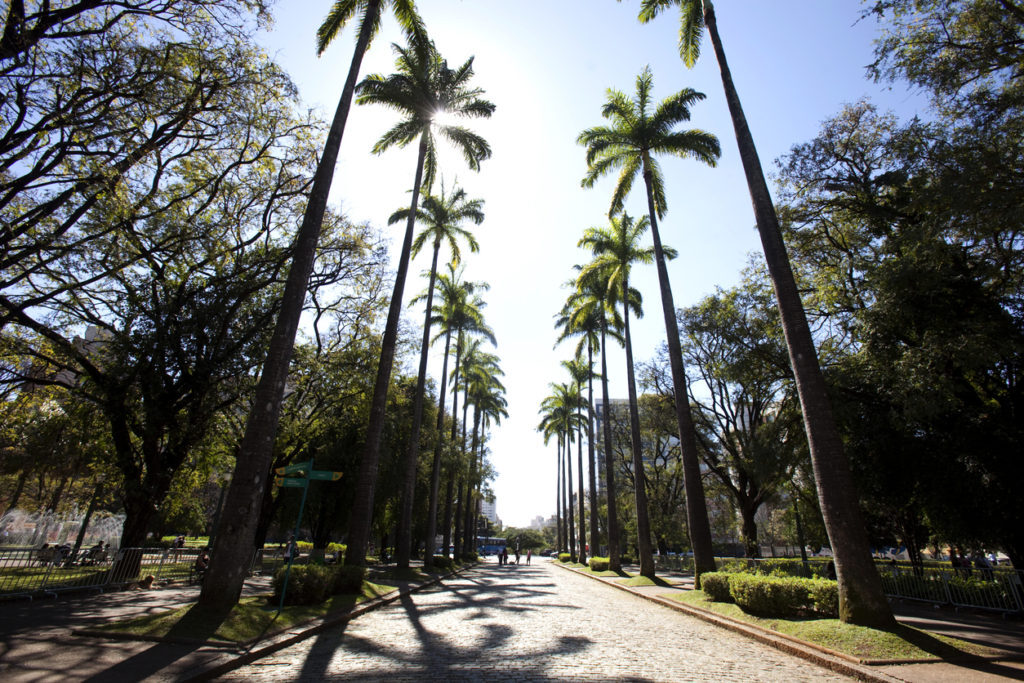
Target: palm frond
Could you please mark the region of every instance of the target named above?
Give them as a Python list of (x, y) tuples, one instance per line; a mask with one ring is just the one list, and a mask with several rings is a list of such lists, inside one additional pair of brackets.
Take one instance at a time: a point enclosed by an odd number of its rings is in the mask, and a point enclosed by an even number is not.
[(317, 56), (321, 55), (344, 27), (351, 19), (360, 4), (360, 0), (335, 0), (316, 33), (317, 43)]

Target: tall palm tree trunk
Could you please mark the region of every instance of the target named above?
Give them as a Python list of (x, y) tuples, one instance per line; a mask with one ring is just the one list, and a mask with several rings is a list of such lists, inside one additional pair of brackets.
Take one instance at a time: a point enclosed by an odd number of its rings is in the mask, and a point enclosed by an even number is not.
[(632, 460), (634, 472), (635, 505), (638, 535), (637, 545), (641, 575), (654, 579), (655, 573), (650, 535), (649, 508), (647, 499), (637, 399), (628, 307), (628, 282), (623, 278), (624, 333), (627, 371), (627, 384), (629, 407)]
[[(439, 236), (434, 242), (426, 303), (426, 309), (416, 389), (414, 398), (413, 419), (410, 432), (410, 441), (406, 457), (401, 516), (396, 539), (396, 563), (399, 568), (408, 568), (412, 551), (412, 520), (420, 447), (420, 436), (425, 395), (425, 386), (430, 338), (432, 303), (436, 279), (437, 265), (441, 241)], [(424, 559), (425, 563), (432, 562), (433, 536), (427, 543), (429, 551)], [(443, 415), (443, 409), (439, 414), (439, 420)]]
[(425, 130), (420, 139), (412, 200), (383, 338), (381, 354), (371, 406), (365, 447), (357, 481), (349, 528), (348, 545), (345, 555), (345, 565), (364, 565), (371, 531), (375, 488), (379, 467), (381, 441), (384, 423), (386, 402), (397, 341), (397, 334), (405, 282), (409, 264), (417, 209), (427, 147), (427, 135)]
[(675, 401), (675, 410), (681, 451), (686, 499), (688, 529), (694, 555), (695, 573), (695, 587), (700, 588), (700, 575), (705, 572), (716, 571), (710, 527), (703, 484), (700, 471), (700, 459), (697, 447), (695, 428), (688, 397), (687, 382), (682, 356), (678, 323), (655, 211), (649, 162), (649, 155), (644, 152), (644, 176), (666, 332)]
[[(463, 462), (467, 462), (467, 454), (466, 450), (468, 422), (468, 410), (469, 406), (468, 393), (468, 385), (467, 383), (463, 393), (463, 411), (461, 448), (462, 458)], [(462, 529), (463, 537), (463, 547), (465, 552), (475, 551), (477, 547), (474, 538), (470, 536), (470, 532), (469, 525), (465, 524), (463, 519)], [(464, 512), (468, 513), (470, 506), (472, 495), (472, 481), (469, 477), (467, 464), (467, 474), (464, 478), (465, 482), (464, 500), (463, 502)]]
[(456, 558), (460, 559), (470, 550), (462, 544), (464, 540), (463, 527), (463, 510), (465, 499), (465, 483), (460, 471), (457, 488), (457, 492), (454, 528), (454, 547)]
[(562, 437), (560, 432), (557, 437), (556, 446), (556, 538), (557, 553), (564, 552), (565, 545), (563, 539), (562, 492)]
[(572, 498), (572, 485), (573, 483), (571, 449), (571, 427), (566, 429), (566, 444), (564, 461), (566, 469), (566, 475), (563, 481), (565, 488), (565, 503), (567, 510), (567, 535), (570, 555), (573, 562), (577, 561), (575, 534), (575, 517)]
[[(442, 536), (443, 548), (442, 554), (446, 557), (451, 557), (450, 553), (455, 550), (452, 545), (452, 531), (454, 492), (454, 480), (455, 476), (453, 472), (449, 471), (446, 477), (446, 485), (444, 517)], [(454, 557), (458, 559), (457, 553)]]
[(477, 505), (479, 497), (478, 493), (474, 493), (474, 489), (477, 488), (477, 453), (480, 421), (481, 417), (478, 405), (474, 405), (474, 414), (472, 438), (470, 453), (470, 466), (467, 487), (467, 499), (465, 529), (467, 546), (471, 548), (476, 548)]
[(588, 466), (590, 493), (590, 532), (591, 556), (598, 552), (599, 544), (598, 517), (597, 480), (594, 440), (593, 419), (593, 360), (592, 345), (588, 339), (588, 367), (590, 371), (588, 381), (588, 408), (587, 412), (588, 440)]
[[(441, 464), (441, 458), (445, 442), (443, 431), (443, 422), (447, 383), (448, 361), (450, 349), (451, 335), (449, 330), (445, 336), (445, 345), (438, 406), (437, 430), (437, 441), (434, 449), (431, 473), (431, 482), (424, 564), (429, 571), (433, 566), (433, 558), (435, 551), (435, 539), (437, 531), (438, 502)], [(448, 556), (448, 536), (447, 531), (444, 536), (445, 540), (444, 555)]]
[(772, 280), (802, 409), (822, 514), (832, 546), (839, 585), (840, 621), (882, 628), (893, 627), (895, 621), (882, 589), (880, 576), (874, 566), (853, 480), (831, 408), (827, 391), (772, 202), (753, 140), (735, 88), (718, 32), (713, 6), (705, 2), (705, 21), (717, 59), (769, 272)]
[(606, 491), (607, 501), (607, 517), (609, 564), (609, 569), (616, 572), (621, 571), (619, 526), (617, 511), (616, 490), (614, 476), (614, 467), (612, 455), (610, 413), (606, 352), (607, 320), (602, 310), (601, 323), (601, 378), (603, 402), (603, 431)]
[[(577, 415), (578, 477), (578, 520), (579, 548), (578, 561), (585, 564), (587, 563), (585, 521), (585, 517), (583, 467), (582, 444), (583, 440), (582, 436), (582, 416), (580, 412), (580, 406), (577, 404)], [(577, 382), (577, 397), (581, 392), (582, 387)]]
[(363, 58), (367, 50), (375, 22), (370, 19), (380, 14), (380, 0), (368, 0), (347, 78), (315, 174), (303, 220), (295, 239), (293, 254), (277, 319), (240, 446), (234, 473), (215, 535), (212, 556), (217, 558), (206, 573), (198, 603), (199, 609), (210, 612), (225, 611), (237, 604), (253, 553), (256, 524), (268, 481), (284, 392), (297, 329), (301, 315), (341, 143)]

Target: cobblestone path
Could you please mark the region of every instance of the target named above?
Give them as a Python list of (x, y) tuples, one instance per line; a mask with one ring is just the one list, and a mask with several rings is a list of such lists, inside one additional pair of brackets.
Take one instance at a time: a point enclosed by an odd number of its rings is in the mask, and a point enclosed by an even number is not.
[(703, 622), (542, 562), (526, 567), (485, 564), (437, 586), (409, 596), (227, 675), (227, 679), (265, 681), (301, 680), (412, 681), (519, 681), (556, 680), (681, 681), (807, 681), (848, 680), (817, 666)]

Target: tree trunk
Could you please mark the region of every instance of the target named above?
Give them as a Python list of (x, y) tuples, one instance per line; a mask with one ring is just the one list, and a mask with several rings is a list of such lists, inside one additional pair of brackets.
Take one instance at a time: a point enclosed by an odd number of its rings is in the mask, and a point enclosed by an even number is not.
[(562, 466), (561, 462), (562, 458), (562, 435), (558, 433), (556, 445), (556, 548), (558, 553), (564, 552), (565, 544), (563, 543), (562, 502)]
[(280, 310), (249, 416), (211, 554), (215, 559), (207, 570), (198, 604), (200, 611), (224, 613), (237, 603), (249, 565), (256, 521), (266, 485), (295, 337), (302, 311), (337, 158), (361, 63), (380, 9), (380, 0), (368, 0), (351, 65), (314, 179), (302, 224), (297, 234)]
[(755, 518), (758, 505), (753, 505), (747, 500), (740, 500), (738, 505), (741, 517), (741, 534), (744, 545), (744, 551), (747, 558), (761, 558), (757, 527)]
[[(440, 245), (440, 236), (434, 242), (426, 304), (426, 309), (416, 390), (414, 398), (413, 420), (410, 432), (410, 441), (406, 459), (405, 478), (403, 490), (401, 518), (399, 524), (396, 542), (396, 563), (399, 568), (408, 568), (412, 549), (411, 541), (413, 512), (420, 446), (420, 441), (431, 324), (430, 326), (432, 304)], [(433, 549), (433, 539), (430, 540), (424, 563), (432, 563)], [(439, 413), (439, 420), (443, 415), (443, 409)]]
[[(437, 429), (437, 439), (434, 450), (432, 462), (430, 492), (425, 549), (424, 566), (428, 571), (433, 568), (433, 558), (436, 550), (435, 541), (437, 530), (438, 502), (441, 465), (441, 459), (445, 442), (443, 430), (443, 422), (447, 383), (448, 361), (450, 349), (451, 335), (449, 330), (445, 336), (445, 345), (438, 406)], [(443, 555), (448, 557), (448, 533), (446, 528), (445, 533), (445, 544)], [(432, 305), (428, 304), (428, 316)]]
[(607, 507), (608, 548), (609, 556), (609, 570), (616, 572), (621, 572), (619, 526), (617, 515), (617, 508), (612, 451), (609, 398), (606, 353), (607, 320), (602, 310), (601, 329), (601, 368), (603, 404), (603, 421)]
[(700, 468), (700, 458), (697, 446), (695, 428), (690, 406), (685, 368), (683, 364), (678, 323), (654, 205), (648, 154), (644, 152), (644, 177), (666, 333), (672, 378), (675, 408), (683, 469), (687, 514), (688, 530), (694, 555), (695, 575), (695, 587), (699, 589), (701, 573), (716, 571), (710, 526)]
[[(452, 524), (454, 489), (454, 472), (449, 472), (447, 476), (443, 533), (443, 555), (448, 558), (454, 549), (452, 547)], [(455, 559), (459, 559), (458, 554), (455, 554)]]
[(597, 553), (599, 545), (597, 486), (593, 423), (593, 367), (592, 346), (588, 338), (588, 366), (589, 370), (588, 387), (588, 408), (587, 412), (588, 426), (588, 467), (590, 491), (590, 506), (591, 510), (590, 521), (590, 543), (593, 547), (590, 553), (591, 557)]
[(570, 556), (572, 561), (576, 562), (577, 558), (575, 536), (575, 517), (573, 508), (572, 493), (572, 487), (573, 481), (571, 455), (571, 439), (570, 441), (571, 430), (567, 429), (565, 436), (564, 464), (566, 469), (565, 476), (563, 479), (564, 493), (564, 500), (567, 511), (567, 534)]
[(455, 512), (454, 547), (456, 557), (461, 561), (468, 550), (463, 544), (463, 539), (462, 527), (463, 518), (462, 511), (465, 500), (464, 481), (460, 476), (458, 486), (456, 508)]
[(4, 514), (9, 512), (16, 508), (24, 489), (28, 476), (28, 468), (22, 470), (17, 479), (15, 488)]
[[(478, 470), (477, 463), (477, 453), (480, 419), (481, 419), (479, 407), (474, 405), (474, 424), (470, 454), (470, 466), (467, 484), (467, 495), (465, 529), (465, 545), (473, 550), (477, 547), (476, 538), (477, 504), (479, 496), (474, 495)], [(468, 406), (468, 396), (464, 402)]]
[(382, 342), (381, 354), (371, 406), (365, 446), (358, 476), (349, 527), (348, 546), (345, 556), (345, 565), (364, 565), (372, 527), (375, 489), (379, 467), (381, 442), (385, 418), (385, 410), (397, 340), (399, 320), (401, 315), (403, 294), (410, 260), (416, 214), (423, 173), (423, 167), (427, 149), (427, 131), (420, 138), (416, 169), (409, 215), (397, 270), (395, 283)]
[(822, 515), (833, 550), (839, 588), (840, 621), (878, 628), (891, 628), (896, 624), (883, 592), (880, 576), (874, 566), (854, 484), (836, 425), (815, 349), (760, 162), (731, 75), (718, 32), (713, 7), (705, 2), (705, 22), (715, 51), (745, 173), (766, 261), (772, 281), (801, 404)]
[(629, 322), (628, 299), (628, 280), (623, 279), (622, 288), (624, 315), (624, 330), (626, 361), (632, 459), (634, 474), (635, 506), (638, 535), (637, 545), (641, 575), (650, 578), (655, 576), (650, 530), (648, 501), (646, 491), (637, 398)]
[[(579, 545), (578, 562), (585, 564), (587, 561), (585, 523), (584, 488), (583, 472), (582, 440), (582, 419), (579, 406), (577, 406), (577, 438), (578, 492), (578, 519)], [(577, 396), (581, 395), (582, 387), (577, 382)]]

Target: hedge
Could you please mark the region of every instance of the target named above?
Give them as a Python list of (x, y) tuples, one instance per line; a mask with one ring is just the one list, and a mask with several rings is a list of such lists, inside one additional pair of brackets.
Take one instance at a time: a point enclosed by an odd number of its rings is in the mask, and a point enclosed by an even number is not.
[(721, 572), (709, 572), (700, 574), (701, 588), (704, 592), (712, 601), (719, 602), (733, 602), (729, 584), (730, 574)]
[(559, 553), (557, 558), (559, 562), (567, 563), (571, 561), (572, 557), (570, 553)]
[[(359, 593), (366, 574), (366, 568), (353, 566), (328, 566), (327, 565), (292, 565), (284, 604), (295, 605), (317, 604), (323, 602), (333, 595)], [(281, 567), (275, 573), (272, 580), (273, 600), (279, 600), (287, 567)]]
[(442, 555), (433, 555), (433, 568), (440, 569), (450, 570), (454, 568), (455, 562), (453, 558)]
[(810, 579), (763, 576), (738, 573), (728, 575), (730, 594), (738, 605), (746, 611), (766, 616), (795, 617), (807, 612), (815, 612), (824, 616), (838, 616), (838, 591), (836, 582), (825, 579)]
[(608, 571), (610, 564), (610, 558), (606, 557), (591, 557), (588, 561), (591, 571), (598, 572)]

